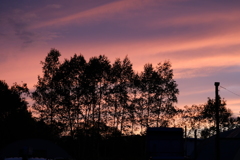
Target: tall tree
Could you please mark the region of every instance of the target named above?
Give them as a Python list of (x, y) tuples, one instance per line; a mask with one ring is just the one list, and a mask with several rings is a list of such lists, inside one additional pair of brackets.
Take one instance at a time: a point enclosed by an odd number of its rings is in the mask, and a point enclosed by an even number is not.
[(171, 120), (173, 116), (177, 113), (176, 107), (173, 105), (178, 102), (177, 101), (177, 96), (179, 93), (179, 91), (177, 87), (178, 86), (176, 82), (173, 78), (173, 69), (171, 69), (171, 64), (168, 60), (163, 63), (159, 63), (156, 68), (156, 72), (157, 74), (155, 82), (155, 99), (156, 101), (153, 113), (157, 116), (156, 121), (156, 125), (157, 127), (162, 126), (168, 126), (169, 120)]
[(68, 60), (67, 59), (60, 65), (58, 70), (54, 78), (52, 79), (59, 85), (56, 89), (56, 93), (58, 98), (57, 100), (59, 104), (58, 111), (58, 116), (65, 125), (66, 126), (67, 126), (66, 130), (69, 131), (71, 136), (74, 137), (74, 130), (79, 127), (80, 121), (81, 123), (84, 117), (82, 112), (83, 108), (83, 104), (85, 103), (85, 94), (86, 90), (85, 81), (85, 76), (84, 71), (85, 73), (86, 62), (83, 56), (81, 55), (77, 56), (76, 54)]
[(154, 102), (155, 104), (153, 97), (154, 99), (154, 93), (155, 95), (154, 89), (155, 91), (155, 86), (156, 82), (155, 82), (157, 77), (156, 72), (155, 72), (153, 67), (152, 64), (145, 64), (144, 66), (144, 70), (141, 74), (140, 76), (141, 80), (140, 86), (141, 96), (142, 99), (144, 104), (143, 105), (144, 108), (142, 108), (144, 113), (141, 118), (145, 122), (144, 126), (148, 128), (151, 124), (153, 119), (149, 118), (152, 117), (151, 115), (153, 108)]
[(130, 99), (131, 89), (133, 86), (133, 78), (134, 72), (132, 68), (132, 64), (128, 57), (125, 57), (122, 62), (120, 59), (116, 59), (113, 65), (112, 66), (111, 75), (112, 83), (112, 87), (111, 94), (113, 98), (112, 100), (112, 104), (113, 110), (112, 108), (113, 122), (113, 126), (120, 129), (121, 132), (126, 131), (128, 128), (128, 124), (127, 124), (130, 120), (133, 124), (134, 122), (132, 118), (133, 118), (134, 110), (132, 105), (130, 105)]
[(91, 102), (90, 102), (92, 106), (91, 110), (92, 122), (94, 126), (96, 121), (97, 123), (97, 128), (99, 129), (102, 116), (102, 106), (103, 108), (105, 102), (104, 100), (104, 96), (107, 95), (108, 90), (107, 89), (109, 85), (109, 80), (108, 75), (109, 77), (110, 69), (111, 67), (110, 62), (106, 56), (102, 55), (98, 56), (100, 57), (94, 57), (90, 59), (86, 68), (86, 77), (88, 82), (89, 88), (89, 92), (88, 92), (91, 96)]
[(173, 70), (171, 69), (171, 65), (169, 61), (163, 63), (159, 63), (155, 69), (153, 68), (152, 64), (147, 64), (144, 66), (144, 70), (140, 75), (140, 84), (139, 82), (140, 94), (141, 94), (139, 103), (140, 109), (141, 117), (139, 118), (144, 127), (155, 126), (159, 127), (164, 125), (165, 127), (169, 125), (169, 120), (173, 117), (176, 112), (176, 108), (174, 105), (177, 101), (177, 96), (179, 93), (176, 82), (173, 78)]
[(55, 77), (55, 76), (60, 65), (59, 58), (61, 55), (58, 50), (54, 49), (51, 49), (44, 61), (45, 62), (41, 61), (43, 74), (43, 76), (38, 76), (38, 82), (36, 86), (35, 84), (35, 90), (32, 94), (32, 98), (35, 102), (34, 101), (33, 107), (35, 110), (39, 112), (40, 116), (41, 119), (48, 124), (52, 125), (57, 124), (58, 120), (57, 115), (57, 110), (59, 105), (57, 100), (58, 98), (56, 92), (58, 85), (57, 81), (52, 79)]

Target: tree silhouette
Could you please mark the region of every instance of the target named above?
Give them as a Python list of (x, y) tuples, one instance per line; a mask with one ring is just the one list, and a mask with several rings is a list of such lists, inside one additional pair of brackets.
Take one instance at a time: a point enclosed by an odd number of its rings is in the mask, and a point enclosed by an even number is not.
[[(179, 110), (177, 115), (174, 119), (178, 119), (178, 124), (177, 122), (176, 126), (181, 127), (187, 127), (188, 132), (187, 136), (191, 137), (194, 135), (194, 131), (198, 129), (198, 135), (202, 137), (203, 138), (207, 138), (211, 136), (216, 134), (216, 126), (215, 121), (216, 123), (215, 116), (216, 112), (215, 107), (215, 99), (208, 98), (207, 102), (204, 104), (188, 106), (184, 106), (184, 108)], [(226, 108), (226, 100), (220, 98), (219, 97), (220, 102), (219, 113), (220, 131), (224, 131), (229, 130), (235, 128), (239, 126), (239, 118), (235, 118), (232, 116), (232, 112), (230, 109)]]
[(82, 55), (77, 56), (76, 54), (69, 60), (65, 59), (65, 61), (60, 65), (54, 78), (53, 77), (53, 81), (55, 81), (58, 86), (56, 89), (56, 93), (58, 98), (57, 101), (59, 105), (58, 110), (58, 116), (62, 123), (66, 126), (65, 130), (70, 131), (70, 134), (73, 139), (74, 137), (74, 130), (79, 127), (80, 122), (84, 119), (83, 113), (83, 105), (85, 102), (85, 94), (86, 90), (85, 81), (85, 75), (84, 73), (86, 65), (86, 61)]
[(122, 62), (120, 59), (116, 59), (112, 67), (111, 77), (112, 81), (111, 97), (112, 97), (111, 103), (113, 110), (112, 108), (113, 122), (113, 127), (120, 128), (120, 132), (127, 131), (129, 127), (127, 127), (129, 121), (131, 121), (134, 123), (131, 117), (134, 113), (130, 111), (134, 111), (134, 109), (131, 109), (130, 105), (131, 99), (130, 101), (131, 88), (133, 88), (133, 80), (134, 70), (133, 72), (131, 61), (127, 58), (129, 57), (125, 57)]
[(19, 85), (15, 83), (10, 89), (4, 80), (0, 80), (0, 100), (1, 104), (0, 111), (0, 126), (1, 130), (0, 135), (2, 141), (3, 139), (3, 144), (8, 143), (8, 142), (29, 136), (28, 130), (29, 131), (31, 131), (27, 128), (33, 123), (33, 119), (31, 119), (31, 113), (27, 111), (28, 104), (25, 99), (23, 94), (29, 94), (28, 89), (26, 84), (22, 84), (22, 86)]
[(49, 126), (44, 123), (36, 121), (32, 116), (32, 113), (28, 111), (29, 107), (25, 97), (29, 96), (29, 90), (26, 83), (24, 83), (20, 85), (16, 83), (14, 83), (10, 88), (5, 81), (1, 80), (0, 81), (0, 103), (1, 101), (0, 108), (0, 126), (1, 130), (0, 133), (0, 137), (1, 141), (0, 148), (7, 144), (17, 140), (28, 138), (41, 138), (52, 139), (54, 134), (55, 138), (59, 135), (56, 133), (52, 134), (51, 129)]
[(154, 100), (153, 98), (155, 93), (154, 90), (155, 88), (156, 72), (154, 72), (154, 70), (152, 66), (152, 64), (147, 64), (144, 66), (144, 70), (140, 76), (141, 80), (140, 88), (141, 94), (141, 98), (143, 98), (143, 104), (144, 110), (142, 111), (147, 113), (142, 115), (144, 117), (141, 117), (145, 123), (144, 125), (145, 127), (149, 127), (151, 124), (153, 119), (150, 119), (153, 107), (152, 105), (154, 104)]
[(38, 76), (38, 82), (36, 86), (35, 84), (35, 90), (32, 94), (32, 98), (35, 102), (34, 101), (33, 108), (40, 113), (40, 118), (46, 123), (51, 125), (51, 126), (60, 124), (58, 123), (57, 114), (57, 110), (59, 106), (58, 99), (56, 92), (58, 85), (56, 80), (53, 80), (55, 76), (60, 65), (59, 59), (60, 55), (59, 51), (55, 49), (51, 49), (44, 61), (45, 62), (41, 61), (43, 72), (43, 77)]
[[(208, 126), (205, 127), (201, 132), (202, 135), (201, 136), (205, 138), (214, 135), (216, 132), (216, 124), (215, 113), (216, 115), (215, 106), (215, 99), (212, 99), (208, 98), (208, 100), (206, 104), (205, 104), (201, 113), (203, 119), (207, 122)], [(228, 127), (232, 116), (232, 112), (231, 110), (226, 108), (226, 101), (220, 97), (219, 98), (220, 103), (219, 110), (219, 117), (220, 129), (221, 131), (228, 130)]]
[(176, 126), (178, 127), (182, 127), (183, 128), (187, 127), (187, 137), (190, 137), (194, 135), (195, 130), (200, 130), (205, 124), (204, 120), (202, 116), (202, 112), (204, 108), (204, 107), (201, 103), (200, 105), (184, 106), (184, 108), (178, 111), (178, 115), (174, 118), (178, 121)]
[(177, 87), (178, 86), (176, 82), (173, 78), (173, 70), (171, 69), (171, 65), (169, 61), (167, 61), (162, 64), (160, 62), (157, 66), (156, 71), (158, 76), (157, 76), (155, 92), (155, 100), (156, 98), (155, 108), (158, 108), (153, 112), (157, 115), (156, 124), (157, 127), (162, 126), (168, 126), (169, 120), (171, 120), (173, 116), (178, 112), (176, 112), (176, 108), (173, 104), (177, 102), (177, 96), (179, 93), (179, 91)]
[(93, 125), (97, 125), (98, 130), (99, 130), (101, 121), (103, 119), (102, 114), (103, 110), (102, 110), (105, 105), (105, 96), (107, 95), (109, 83), (109, 75), (111, 66), (109, 61), (106, 56), (99, 55), (101, 56), (98, 57), (94, 57), (90, 59), (86, 68), (86, 75), (90, 90), (88, 91), (91, 95), (91, 102), (90, 102), (92, 106), (91, 110), (92, 112), (92, 121)]
[(173, 70), (171, 69), (171, 65), (169, 61), (167, 61), (162, 64), (160, 62), (154, 70), (152, 64), (146, 64), (144, 67), (144, 71), (140, 74), (139, 79), (138, 86), (140, 95), (141, 95), (138, 99), (138, 106), (139, 112), (138, 112), (140, 123), (144, 127), (154, 126), (158, 127), (163, 126), (165, 127), (169, 125), (169, 121), (176, 113), (176, 108), (173, 104), (177, 102), (177, 95), (179, 94), (179, 90), (177, 89), (177, 85), (173, 78)]
[(35, 86), (36, 90), (33, 92), (32, 97), (35, 101), (33, 108), (39, 112), (41, 118), (45, 123), (58, 126), (60, 129), (64, 129), (63, 135), (70, 135), (73, 139), (75, 134), (79, 134), (81, 130), (85, 134), (89, 134), (97, 136), (102, 136), (109, 135), (110, 129), (114, 133), (119, 134), (118, 129), (123, 134), (133, 134), (141, 126), (141, 134), (146, 127), (155, 126), (167, 126), (171, 123), (169, 121), (176, 112), (176, 108), (173, 104), (177, 102), (177, 96), (179, 92), (176, 83), (173, 79), (173, 73), (170, 62), (159, 63), (155, 68), (150, 64), (146, 64), (142, 73), (136, 74), (133, 70), (131, 61), (126, 56), (123, 60), (117, 59), (112, 65), (106, 56), (102, 55), (95, 57), (91, 57), (87, 63), (82, 55), (75, 55), (68, 60), (67, 58), (62, 62), (59, 61), (60, 53), (53, 48), (42, 63), (43, 67), (43, 76), (38, 76), (38, 82)]

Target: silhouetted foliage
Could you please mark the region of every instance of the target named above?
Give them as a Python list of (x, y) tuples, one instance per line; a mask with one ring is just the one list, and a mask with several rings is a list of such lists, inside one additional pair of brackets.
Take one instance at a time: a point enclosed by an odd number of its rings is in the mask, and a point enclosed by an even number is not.
[(29, 90), (28, 89), (27, 84), (23, 83), (22, 85), (15, 83), (10, 87), (2, 80), (0, 80), (0, 136), (1, 141), (0, 145), (0, 148), (7, 144), (17, 140), (28, 138), (42, 138), (51, 139), (57, 135), (55, 133), (51, 134), (50, 128), (43, 122), (38, 122), (32, 117), (32, 113), (28, 111), (28, 104), (26, 100), (26, 98), (29, 94)]
[(109, 108), (111, 122), (112, 126), (118, 128), (121, 132), (125, 133), (129, 131), (130, 125), (131, 123), (131, 132), (133, 132), (133, 127), (136, 122), (135, 115), (135, 110), (133, 105), (133, 101), (131, 98), (132, 90), (134, 87), (132, 79), (133, 79), (134, 72), (132, 68), (132, 65), (128, 57), (125, 57), (123, 61), (119, 60), (121, 59), (116, 59), (112, 66), (111, 73), (111, 82), (110, 94), (108, 100), (110, 108)]
[[(185, 105), (184, 109), (179, 110), (178, 117), (179, 123), (176, 125), (179, 127), (183, 127), (183, 129), (186, 125), (188, 131), (186, 136), (193, 136), (195, 130), (198, 130), (198, 136), (201, 136), (201, 138), (207, 138), (216, 134), (216, 121), (215, 117), (216, 113), (215, 106), (215, 99), (208, 98), (207, 102), (205, 104), (195, 105), (190, 106), (192, 107), (186, 106)], [(237, 118), (233, 117), (232, 111), (230, 109), (226, 108), (226, 100), (220, 98), (219, 97), (220, 102), (219, 111), (219, 116), (220, 130), (221, 132), (233, 129), (237, 127), (239, 127), (239, 118)]]
[[(208, 100), (203, 109), (201, 113), (202, 117), (202, 119), (209, 124), (209, 127), (205, 127), (201, 132), (201, 136), (204, 138), (207, 138), (211, 136), (216, 134), (216, 125), (215, 112), (216, 114), (215, 107), (215, 99), (212, 99), (208, 98)], [(219, 115), (220, 131), (223, 131), (231, 129), (229, 128), (228, 127), (231, 122), (232, 115), (232, 111), (231, 110), (226, 108), (226, 101), (220, 97), (219, 99), (220, 103), (219, 108)]]
[(142, 72), (134, 78), (134, 82), (137, 90), (136, 90), (134, 103), (136, 107), (138, 121), (141, 128), (140, 130), (143, 135), (146, 127), (167, 127), (171, 125), (171, 120), (173, 116), (177, 113), (177, 109), (174, 105), (177, 101), (177, 95), (179, 94), (179, 90), (177, 89), (177, 85), (173, 78), (173, 70), (171, 69), (171, 65), (169, 61), (163, 63), (159, 63), (156, 68), (153, 68), (152, 64), (146, 64), (144, 67), (144, 71)]
[[(83, 55), (75, 55), (69, 59), (66, 59), (62, 62), (58, 61), (61, 55), (59, 51), (55, 49), (51, 49), (44, 61), (41, 62), (43, 75), (38, 77), (38, 81), (32, 94), (32, 99), (34, 100), (33, 109), (37, 112), (38, 116), (36, 116), (39, 125), (45, 124), (46, 130), (57, 137), (62, 136), (59, 142), (69, 150), (74, 157), (94, 159), (108, 155), (113, 158), (122, 157), (121, 152), (130, 152), (137, 154), (137, 150), (133, 152), (134, 148), (139, 149), (144, 155), (144, 136), (140, 137), (141, 141), (138, 147), (134, 144), (136, 138), (131, 138), (126, 135), (144, 134), (147, 127), (168, 126), (172, 123), (170, 119), (177, 113), (177, 109), (174, 105), (177, 101), (177, 96), (179, 92), (177, 85), (173, 78), (173, 73), (170, 62), (159, 63), (155, 68), (150, 64), (144, 65), (144, 71), (138, 74), (134, 72), (131, 62), (127, 56), (122, 60), (117, 58), (112, 65), (106, 55), (100, 55), (96, 57), (91, 57), (87, 62)], [(125, 138), (134, 142), (127, 142)], [(126, 146), (133, 147), (127, 149)]]
[(0, 135), (2, 141), (3, 139), (3, 144), (9, 143), (9, 141), (13, 141), (14, 139), (18, 139), (26, 136), (30, 134), (28, 133), (29, 129), (29, 125), (31, 125), (32, 121), (31, 117), (31, 113), (27, 111), (27, 103), (24, 98), (20, 98), (23, 93), (28, 93), (28, 90), (26, 84), (23, 84), (22, 86), (15, 84), (10, 88), (9, 87), (4, 81), (0, 80), (0, 100), (1, 104), (0, 111), (0, 126), (1, 130)]
[(62, 128), (61, 122), (56, 118), (59, 113), (59, 109), (58, 96), (56, 93), (56, 91), (59, 87), (57, 83), (59, 81), (54, 78), (56, 78), (57, 70), (58, 69), (60, 64), (59, 59), (60, 54), (57, 50), (53, 49), (52, 49), (45, 59), (44, 63), (41, 61), (43, 72), (43, 77), (38, 76), (38, 83), (39, 84), (35, 85), (36, 89), (32, 94), (32, 99), (35, 101), (33, 105), (33, 109), (37, 111), (39, 115), (41, 120), (44, 120), (45, 123), (53, 127), (52, 128), (52, 129), (57, 128), (53, 126), (58, 126), (59, 128), (57, 129), (61, 130)]
[[(138, 74), (133, 71), (131, 62), (126, 56), (123, 60), (117, 59), (112, 65), (107, 57), (103, 55), (96, 57), (92, 57), (87, 63), (82, 55), (75, 55), (68, 60), (66, 59), (62, 62), (59, 61), (60, 54), (58, 50), (52, 49), (46, 58), (44, 62), (40, 62), (43, 66), (43, 76), (38, 76), (38, 84), (34, 86), (37, 87), (32, 96), (35, 101), (33, 108), (39, 112), (41, 118), (45, 123), (54, 125), (61, 124), (57, 127), (63, 130), (62, 135), (70, 135), (73, 139), (80, 129), (85, 133), (93, 128), (97, 131), (91, 133), (105, 137), (110, 134), (118, 134), (118, 130), (123, 134), (135, 134), (140, 132), (139, 127), (141, 128), (142, 135), (148, 126), (168, 126), (170, 118), (176, 114), (176, 108), (173, 104), (177, 102), (177, 96), (179, 92), (176, 83), (173, 79), (173, 73), (170, 62), (159, 63), (155, 69), (151, 64), (146, 64), (142, 73)], [(102, 124), (113, 129), (104, 131), (103, 133)]]

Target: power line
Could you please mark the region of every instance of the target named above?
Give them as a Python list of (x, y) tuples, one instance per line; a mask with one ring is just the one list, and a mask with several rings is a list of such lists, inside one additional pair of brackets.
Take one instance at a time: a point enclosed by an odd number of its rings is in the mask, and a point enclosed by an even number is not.
[(240, 95), (233, 92), (229, 90), (222, 86), (219, 86), (222, 88), (235, 95), (240, 97)]

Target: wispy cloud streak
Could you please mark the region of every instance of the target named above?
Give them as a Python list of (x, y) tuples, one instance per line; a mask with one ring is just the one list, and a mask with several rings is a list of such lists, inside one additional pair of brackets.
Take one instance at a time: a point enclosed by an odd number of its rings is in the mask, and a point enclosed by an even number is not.
[(134, 5), (136, 8), (136, 6), (141, 4), (142, 6), (145, 4), (140, 3), (140, 4), (136, 1), (134, 0), (130, 1), (126, 1), (122, 0), (124, 1), (118, 1), (110, 3), (104, 5), (89, 9), (85, 11), (81, 11), (74, 14), (73, 14), (58, 18), (48, 21), (39, 23), (30, 27), (32, 29), (50, 26), (57, 25), (61, 25), (67, 23), (77, 23), (79, 19), (81, 20), (85, 20), (85, 21), (89, 19), (94, 20), (101, 18), (105, 18), (111, 16), (116, 13), (123, 12), (126, 10), (131, 9)]

